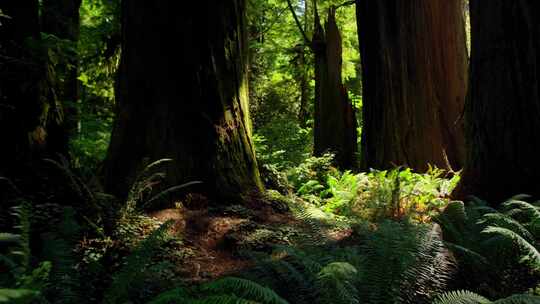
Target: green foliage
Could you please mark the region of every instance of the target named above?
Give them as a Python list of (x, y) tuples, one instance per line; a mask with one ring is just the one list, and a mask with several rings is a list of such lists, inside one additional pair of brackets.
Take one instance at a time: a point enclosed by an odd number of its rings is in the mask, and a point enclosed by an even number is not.
[(77, 126), (77, 134), (71, 134), (70, 150), (74, 166), (86, 176), (92, 176), (97, 170), (106, 153), (112, 128), (114, 99), (115, 95), (114, 90), (115, 76), (120, 57), (120, 36), (119, 7), (120, 1), (114, 0), (84, 0), (81, 5), (80, 12), (81, 19), (80, 36), (77, 52), (80, 65), (78, 77), (82, 87), (80, 100), (68, 101), (67, 105), (77, 110), (76, 120), (72, 123)]
[(389, 218), (399, 219), (408, 216), (420, 222), (426, 222), (435, 215), (448, 203), (448, 197), (459, 180), (459, 175), (455, 174), (452, 178), (445, 177), (443, 170), (432, 168), (425, 174), (414, 173), (409, 169), (402, 170), (380, 171), (374, 170), (368, 173), (353, 173), (349, 171), (340, 172), (331, 166), (332, 155), (328, 154), (322, 157), (310, 157), (304, 162), (288, 171), (288, 180), (298, 196), (330, 213), (361, 218), (377, 222)]
[(540, 215), (536, 206), (514, 197), (501, 205), (501, 211), (495, 210), (479, 199), (475, 199), (466, 205), (460, 202), (452, 202), (443, 213), (435, 219), (441, 226), (449, 248), (454, 252), (459, 264), (459, 269), (456, 279), (460, 287), (494, 298), (506, 297), (516, 293), (522, 293), (531, 288), (535, 288), (540, 282), (540, 261), (538, 251), (538, 240), (540, 235), (533, 229)]
[(497, 304), (526, 304), (539, 303), (540, 297), (529, 295), (513, 295), (509, 297), (495, 301), (493, 302), (482, 296), (469, 291), (451, 291), (438, 296), (434, 304), (488, 304), (492, 303)]
[(80, 226), (75, 220), (75, 212), (73, 208), (67, 207), (63, 211), (63, 217), (58, 227), (52, 231), (43, 234), (43, 258), (47, 260), (51, 261), (52, 267), (49, 277), (50, 285), (46, 292), (48, 298), (54, 298), (56, 303), (80, 303), (82, 294), (80, 289), (81, 283), (79, 273), (76, 269), (77, 259), (74, 254), (74, 249), (80, 237)]
[(343, 214), (350, 214), (352, 210), (346, 210), (344, 209), (350, 207), (350, 203), (356, 199), (359, 194), (360, 188), (368, 183), (368, 179), (367, 175), (359, 174), (354, 174), (349, 171), (345, 171), (341, 176), (336, 177), (329, 175), (326, 182), (328, 187), (320, 195), (324, 197), (328, 197), (324, 204), (324, 210), (328, 212)]
[(137, 294), (137, 292), (143, 285), (142, 277), (146, 275), (145, 271), (149, 271), (148, 265), (151, 261), (162, 245), (167, 239), (168, 230), (172, 225), (173, 221), (168, 221), (154, 231), (135, 248), (131, 254), (127, 257), (123, 266), (113, 277), (113, 282), (106, 292), (105, 297), (107, 303), (124, 303)]
[(365, 280), (361, 288), (368, 303), (430, 303), (434, 295), (444, 290), (452, 270), (450, 262), (436, 230), (427, 227), (413, 225), (409, 223), (400, 223), (388, 221), (381, 224), (374, 233), (370, 234), (361, 249), (366, 254), (365, 269)]
[[(314, 181), (323, 186), (328, 177), (333, 174), (337, 173), (336, 169), (331, 166), (334, 158), (334, 154), (326, 154), (320, 157), (310, 157), (296, 167), (288, 170), (287, 175), (289, 181), (294, 189), (298, 192), (305, 185)], [(314, 191), (309, 191), (306, 189), (302, 190), (302, 193), (307, 194), (314, 194), (318, 195), (322, 189), (320, 188)], [(316, 185), (314, 183), (313, 186), (308, 186), (311, 188)]]
[(290, 247), (279, 247), (269, 256), (257, 257), (256, 267), (244, 275), (250, 279), (270, 287), (291, 303), (414, 303), (431, 303), (435, 296), (444, 290), (452, 272), (452, 265), (445, 253), (445, 249), (436, 231), (408, 223), (384, 222), (367, 233), (367, 237), (360, 246), (349, 246), (341, 247), (330, 244), (307, 247), (303, 250)]
[(30, 303), (39, 296), (39, 292), (34, 290), (26, 289), (6, 289), (0, 288), (0, 303), (23, 304)]
[(0, 269), (6, 270), (0, 273), (0, 303), (30, 303), (42, 298), (42, 293), (49, 285), (49, 279), (52, 267), (50, 262), (42, 262), (35, 268), (31, 270), (30, 263), (31, 254), (30, 249), (30, 217), (32, 209), (29, 202), (23, 201), (20, 205), (15, 207), (12, 215), (16, 217), (19, 222), (15, 229), (19, 233), (0, 233)]
[(235, 303), (233, 304), (242, 303), (281, 304), (287, 304), (288, 302), (279, 297), (275, 292), (268, 288), (251, 281), (245, 279), (232, 277), (228, 277), (211, 282), (190, 289), (178, 288), (162, 293), (149, 303), (152, 304), (180, 303), (193, 304), (200, 304)]

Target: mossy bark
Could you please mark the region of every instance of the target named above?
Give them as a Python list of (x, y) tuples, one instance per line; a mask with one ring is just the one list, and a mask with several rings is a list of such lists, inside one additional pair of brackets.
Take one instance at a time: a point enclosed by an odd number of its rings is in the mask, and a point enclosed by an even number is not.
[(245, 31), (245, 0), (216, 1), (204, 0), (195, 2), (189, 10), (181, 2), (169, 0), (165, 1), (122, 1), (122, 52), (117, 89), (118, 110), (107, 158), (105, 164), (105, 184), (108, 191), (118, 195), (125, 195), (130, 182), (145, 159), (152, 160), (171, 157), (175, 161), (168, 173), (168, 184), (176, 184), (189, 181), (202, 181), (209, 194), (222, 198), (236, 197), (247, 191), (262, 189), (253, 147), (248, 109), (247, 46)]
[(461, 119), (467, 87), (467, 53), (461, 0), (447, 0), (443, 1), (423, 0), (357, 0), (357, 20), (362, 63), (363, 97), (363, 120), (361, 162), (363, 169), (374, 168), (383, 169), (404, 165), (420, 171), (425, 171), (429, 164), (446, 169), (460, 169), (463, 163), (464, 154), (463, 123)]
[(460, 185), (454, 194), (458, 198), (474, 195), (487, 200), (494, 205), (518, 193), (526, 193), (540, 198), (540, 163), (538, 159), (540, 152), (540, 26), (538, 20), (540, 16), (540, 2), (531, 0), (518, 1), (508, 0), (486, 1), (470, 0), (471, 33), (470, 87), (465, 113), (468, 156)]

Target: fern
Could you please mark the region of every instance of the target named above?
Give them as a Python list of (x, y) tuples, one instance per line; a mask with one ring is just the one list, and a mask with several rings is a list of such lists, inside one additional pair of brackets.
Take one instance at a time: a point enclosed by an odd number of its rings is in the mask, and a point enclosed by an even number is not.
[(460, 291), (454, 291), (445, 293), (439, 296), (434, 303), (435, 304), (499, 304), (536, 304), (540, 303), (540, 297), (525, 294), (521, 295), (513, 295), (509, 297), (502, 299), (497, 300), (493, 302), (482, 296), (472, 292), (464, 290)]
[(423, 303), (430, 300), (433, 295), (441, 291), (446, 285), (450, 268), (450, 263), (445, 255), (444, 248), (438, 237), (434, 236), (434, 232), (423, 227), (416, 227), (408, 223), (384, 222), (371, 234), (361, 248), (366, 255), (365, 268), (365, 278), (360, 289), (363, 299), (367, 299), (368, 303)]
[[(492, 243), (496, 242), (502, 245), (510, 250), (514, 248), (518, 248), (521, 249), (524, 255), (522, 260), (530, 260), (532, 266), (536, 269), (540, 269), (540, 254), (536, 248), (532, 245), (525, 239), (517, 233), (509, 229), (501, 227), (496, 227), (490, 226), (483, 230), (483, 233), (495, 235), (499, 237), (490, 238), (487, 242)], [(509, 244), (505, 241), (509, 241), (512, 243)]]
[(77, 260), (73, 252), (74, 248), (78, 241), (81, 228), (75, 220), (75, 209), (66, 206), (63, 213), (63, 218), (60, 224), (55, 231), (42, 234), (43, 242), (43, 257), (47, 260), (51, 261), (52, 267), (49, 278), (52, 287), (46, 291), (49, 298), (54, 298), (57, 303), (82, 303), (82, 294), (80, 288), (81, 284), (79, 274), (76, 268)]
[(466, 207), (463, 203), (451, 203), (444, 212), (435, 219), (441, 226), (446, 246), (452, 250), (456, 257), (459, 265), (456, 279), (457, 287), (474, 291), (495, 298), (523, 292), (540, 282), (540, 257), (537, 246), (538, 235), (533, 231), (534, 223), (540, 214), (536, 206), (521, 200), (524, 196), (519, 196), (511, 199), (501, 205), (502, 213), (490, 207), (487, 203), (477, 198), (472, 198)]
[(29, 289), (8, 289), (2, 288), (0, 291), (0, 303), (17, 304), (23, 304), (30, 303), (34, 300), (39, 297), (40, 293), (38, 291)]
[(484, 297), (472, 292), (468, 291), (452, 291), (443, 294), (438, 297), (434, 303), (435, 304), (488, 304), (493, 303)]
[(158, 304), (179, 303), (189, 303), (190, 300), (192, 300), (192, 296), (186, 289), (182, 288), (179, 287), (162, 293), (158, 295), (158, 296), (148, 303), (149, 304)]
[(273, 290), (269, 289), (249, 280), (231, 277), (227, 277), (216, 281), (205, 284), (199, 288), (202, 291), (217, 294), (234, 294), (245, 300), (253, 301), (266, 304), (287, 304), (287, 302), (276, 294)]
[(317, 286), (319, 287), (322, 302), (326, 303), (347, 304), (355, 304), (360, 303), (358, 297), (359, 293), (356, 287), (358, 278), (358, 272), (356, 268), (350, 264), (345, 262), (334, 262), (325, 266), (317, 275)]
[(158, 295), (150, 304), (184, 303), (189, 304), (218, 304), (227, 303), (236, 304), (240, 303), (283, 304), (288, 304), (288, 302), (279, 297), (275, 292), (268, 288), (251, 281), (244, 279), (232, 277), (227, 277), (215, 281), (204, 284), (200, 286), (189, 289), (181, 288), (176, 288)]
[(170, 219), (155, 230), (135, 248), (133, 252), (127, 257), (123, 267), (113, 277), (113, 281), (111, 285), (105, 293), (106, 303), (122, 303), (127, 301), (137, 285), (141, 283), (140, 280), (141, 276), (143, 275), (147, 265), (151, 260), (160, 248), (164, 241), (169, 229), (174, 222)]

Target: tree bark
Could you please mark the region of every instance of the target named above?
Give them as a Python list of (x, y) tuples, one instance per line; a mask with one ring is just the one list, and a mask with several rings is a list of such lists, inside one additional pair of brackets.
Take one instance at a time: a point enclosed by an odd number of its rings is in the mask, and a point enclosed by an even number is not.
[(76, 103), (79, 99), (78, 65), (79, 59), (75, 51), (77, 43), (79, 39), (80, 25), (80, 17), (79, 10), (82, 0), (43, 0), (42, 7), (42, 31), (73, 43), (71, 51), (68, 49), (64, 50), (64, 58), (57, 63), (54, 67), (55, 74), (57, 75), (56, 90), (58, 100), (63, 105), (64, 113), (64, 120), (62, 125), (55, 126), (56, 130), (50, 133), (49, 141), (54, 141), (56, 146), (62, 147), (63, 151), (68, 151), (69, 141), (69, 137), (77, 132), (77, 123), (79, 120), (79, 116)]
[(56, 102), (56, 97), (51, 87), (52, 78), (49, 73), (46, 57), (46, 51), (40, 43), (39, 4), (37, 0), (22, 0), (18, 1), (0, 0), (0, 9), (10, 18), (3, 18), (0, 28), (0, 135), (2, 139), (2, 147), (0, 154), (0, 175), (10, 176), (22, 171), (22, 167), (28, 165), (34, 160), (53, 155), (58, 152), (57, 147), (48, 143), (48, 127), (62, 120), (62, 113)]
[(305, 128), (308, 126), (309, 112), (309, 87), (308, 68), (306, 60), (306, 51), (304, 45), (298, 45), (295, 49), (297, 52), (297, 56), (298, 60), (296, 64), (297, 74), (297, 80), (299, 84), (300, 92), (300, 102), (298, 116), (299, 125), (303, 128)]
[(352, 104), (348, 98), (347, 92), (342, 83), (342, 51), (341, 36), (335, 20), (335, 8), (331, 7), (328, 12), (328, 18), (324, 31), (321, 23), (315, 6), (315, 22), (312, 46), (315, 58), (315, 85), (314, 142), (314, 154), (319, 156), (327, 152), (335, 153), (335, 161), (338, 167), (345, 169), (356, 168), (357, 137), (356, 120)]
[(471, 42), (470, 88), (466, 106), (466, 132), (468, 156), (461, 183), (454, 194), (458, 199), (473, 194), (496, 204), (513, 195), (520, 193), (530, 194), (539, 197), (540, 163), (538, 159), (540, 152), (540, 99), (539, 95), (540, 55), (540, 25), (537, 20), (540, 16), (540, 2), (531, 0), (516, 1), (508, 0), (486, 1), (470, 0)]
[(165, 0), (161, 1), (122, 1), (122, 52), (117, 89), (118, 112), (105, 165), (105, 188), (112, 193), (123, 196), (136, 171), (146, 159), (151, 161), (163, 158), (172, 158), (175, 162), (167, 174), (168, 183), (175, 184), (190, 181), (202, 181), (209, 194), (222, 198), (237, 197), (244, 192), (262, 189), (251, 137), (251, 128), (248, 110), (247, 47), (245, 28), (245, 0), (216, 1), (206, 0), (197, 1), (189, 11), (180, 1)]
[(462, 114), (467, 84), (467, 56), (464, 26), (460, 0), (433, 1), (429, 0), (357, 0), (357, 17), (363, 77), (363, 126), (361, 162), (363, 169), (373, 168), (386, 169), (398, 165), (404, 165), (420, 171), (425, 171), (429, 164), (446, 169), (460, 169), (463, 163), (464, 153)]

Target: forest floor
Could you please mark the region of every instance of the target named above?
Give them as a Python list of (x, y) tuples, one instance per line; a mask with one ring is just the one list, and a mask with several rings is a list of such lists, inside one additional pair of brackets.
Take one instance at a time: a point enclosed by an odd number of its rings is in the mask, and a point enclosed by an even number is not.
[(234, 275), (252, 266), (253, 262), (244, 255), (245, 252), (264, 252), (270, 254), (275, 245), (295, 245), (298, 240), (313, 237), (313, 233), (317, 233), (328, 242), (341, 242), (350, 236), (352, 230), (348, 228), (338, 227), (330, 225), (323, 231), (314, 232), (312, 227), (287, 207), (261, 198), (253, 197), (244, 205), (234, 205), (223, 208), (214, 208), (206, 206), (197, 209), (179, 208), (172, 208), (155, 211), (147, 214), (159, 222), (174, 221), (170, 233), (182, 240), (184, 253), (191, 257), (179, 263), (177, 272), (181, 273), (185, 281), (194, 283), (211, 280), (228, 275)]

